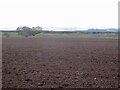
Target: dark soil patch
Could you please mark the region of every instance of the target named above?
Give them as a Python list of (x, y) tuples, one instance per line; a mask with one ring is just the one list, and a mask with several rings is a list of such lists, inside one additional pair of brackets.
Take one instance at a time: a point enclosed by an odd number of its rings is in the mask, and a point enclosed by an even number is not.
[(2, 78), (2, 82), (3, 88), (99, 88), (117, 88), (118, 86), (118, 67), (117, 69), (118, 61), (118, 44), (116, 39), (87, 39), (81, 38), (83, 39), (77, 38), (3, 38), (3, 46), (2, 55), (3, 53), (2, 60), (3, 68), (2, 74), (3, 74)]

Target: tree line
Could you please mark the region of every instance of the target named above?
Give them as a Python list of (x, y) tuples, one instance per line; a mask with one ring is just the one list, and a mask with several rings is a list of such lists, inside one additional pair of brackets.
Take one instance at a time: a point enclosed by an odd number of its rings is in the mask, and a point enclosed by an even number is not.
[(24, 27), (21, 26), (19, 27), (15, 30), (19, 33), (18, 34), (26, 37), (31, 36), (35, 36), (37, 34), (42, 32), (42, 27), (36, 26), (38, 27), (33, 27), (31, 28), (27, 26), (22, 26)]

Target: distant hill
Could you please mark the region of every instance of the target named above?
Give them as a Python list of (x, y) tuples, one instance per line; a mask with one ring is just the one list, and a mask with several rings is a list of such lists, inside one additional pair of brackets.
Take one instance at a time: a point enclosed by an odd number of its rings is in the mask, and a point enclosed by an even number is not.
[(45, 30), (45, 32), (54, 33), (79, 33), (77, 34), (82, 33), (118, 33), (118, 29), (114, 29), (113, 27), (113, 29), (111, 28), (109, 29), (95, 29), (81, 30), (66, 30), (66, 29), (59, 31), (49, 31)]
[(117, 33), (118, 31), (118, 29), (112, 28), (114, 29), (111, 28), (109, 29), (89, 29), (85, 31), (88, 32), (94, 32), (98, 33), (96, 32), (101, 33), (108, 33), (106, 32)]
[[(60, 34), (69, 33), (67, 34), (72, 33), (78, 34), (83, 33), (89, 33), (87, 34), (91, 33), (95, 33), (93, 34), (98, 33), (118, 33), (118, 29), (114, 28), (102, 29), (89, 29), (85, 30), (77, 29), (72, 29), (68, 28), (70, 29), (62, 28), (54, 28), (54, 30), (49, 28), (50, 29), (46, 28), (48, 29), (45, 29), (41, 32), (44, 33), (62, 33)], [(10, 31), (6, 30), (0, 30), (0, 31), (5, 32), (14, 32), (17, 30), (8, 30)]]

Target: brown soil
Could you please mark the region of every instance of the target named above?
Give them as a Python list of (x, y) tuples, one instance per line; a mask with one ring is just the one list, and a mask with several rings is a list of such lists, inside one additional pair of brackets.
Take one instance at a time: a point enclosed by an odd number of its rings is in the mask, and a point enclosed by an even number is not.
[(3, 38), (2, 63), (2, 82), (3, 88), (117, 88), (118, 86), (118, 44), (116, 39), (93, 39), (67, 38)]

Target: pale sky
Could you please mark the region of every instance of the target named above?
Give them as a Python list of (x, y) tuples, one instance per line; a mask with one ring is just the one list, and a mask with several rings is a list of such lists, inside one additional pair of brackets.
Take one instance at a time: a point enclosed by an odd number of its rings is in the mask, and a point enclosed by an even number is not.
[(47, 27), (69, 27), (88, 28), (117, 28), (118, 26), (118, 1), (120, 0), (0, 0), (0, 29), (15, 29), (19, 26), (27, 26), (32, 27), (36, 26)]

